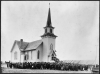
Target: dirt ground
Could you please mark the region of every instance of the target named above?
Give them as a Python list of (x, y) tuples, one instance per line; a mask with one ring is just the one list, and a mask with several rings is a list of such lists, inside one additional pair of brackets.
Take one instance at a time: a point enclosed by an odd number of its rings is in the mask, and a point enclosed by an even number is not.
[[(3, 66), (2, 71), (2, 73), (91, 73), (87, 71), (67, 71), (55, 70), (45, 70), (33, 69), (16, 69), (4, 68)], [(98, 72), (98, 74), (99, 74), (99, 73)]]

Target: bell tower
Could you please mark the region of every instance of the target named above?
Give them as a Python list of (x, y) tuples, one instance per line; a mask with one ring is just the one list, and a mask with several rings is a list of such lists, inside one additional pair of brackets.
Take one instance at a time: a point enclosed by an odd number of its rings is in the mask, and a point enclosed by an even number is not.
[(49, 8), (47, 20), (46, 26), (44, 28), (45, 32), (44, 33), (41, 37), (43, 42), (43, 60), (44, 62), (48, 62), (52, 61), (52, 55), (55, 56), (56, 55), (55, 52), (55, 40), (57, 36), (54, 34), (54, 27), (52, 25), (51, 19), (50, 6), (50, 2), (49, 4)]

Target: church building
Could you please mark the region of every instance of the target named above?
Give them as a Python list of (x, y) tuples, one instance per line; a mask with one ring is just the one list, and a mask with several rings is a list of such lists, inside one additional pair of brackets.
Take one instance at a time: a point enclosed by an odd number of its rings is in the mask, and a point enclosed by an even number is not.
[(41, 40), (39, 40), (31, 42), (26, 42), (22, 39), (18, 40), (20, 41), (16, 40), (15, 40), (11, 50), (11, 62), (15, 63), (16, 62), (51, 62), (55, 61), (51, 58), (56, 57), (56, 55), (55, 51), (56, 53), (55, 48), (55, 41), (57, 36), (54, 34), (54, 27), (52, 25), (51, 21), (50, 6), (49, 8), (47, 20), (47, 23), (45, 27), (44, 28), (45, 32), (44, 33), (41, 37)]

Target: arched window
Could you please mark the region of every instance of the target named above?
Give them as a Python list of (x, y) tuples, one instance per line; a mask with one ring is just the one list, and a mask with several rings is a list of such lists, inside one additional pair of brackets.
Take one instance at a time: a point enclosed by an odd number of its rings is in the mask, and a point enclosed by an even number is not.
[(50, 50), (53, 50), (53, 44), (50, 45)]
[(14, 60), (17, 60), (17, 52), (14, 52)]
[(40, 53), (38, 49), (37, 55), (37, 59), (39, 59), (39, 55)]

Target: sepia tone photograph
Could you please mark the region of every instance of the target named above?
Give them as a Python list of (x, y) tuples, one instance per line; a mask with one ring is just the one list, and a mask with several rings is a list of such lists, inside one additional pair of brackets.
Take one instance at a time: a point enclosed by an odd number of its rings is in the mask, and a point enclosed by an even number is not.
[(99, 74), (99, 1), (1, 1), (1, 72), (4, 73), (80, 73), (78, 74), (85, 73), (90, 73)]

